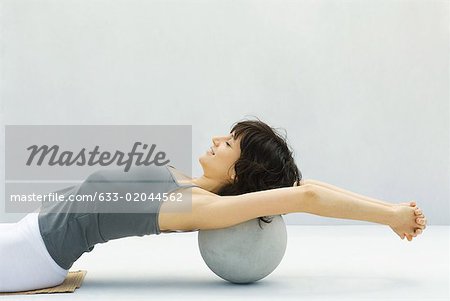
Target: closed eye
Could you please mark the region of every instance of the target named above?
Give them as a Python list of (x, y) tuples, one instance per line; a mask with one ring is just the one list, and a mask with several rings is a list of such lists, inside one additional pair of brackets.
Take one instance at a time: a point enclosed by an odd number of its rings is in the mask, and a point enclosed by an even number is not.
[(227, 145), (231, 147), (231, 146), (227, 141), (226, 143)]

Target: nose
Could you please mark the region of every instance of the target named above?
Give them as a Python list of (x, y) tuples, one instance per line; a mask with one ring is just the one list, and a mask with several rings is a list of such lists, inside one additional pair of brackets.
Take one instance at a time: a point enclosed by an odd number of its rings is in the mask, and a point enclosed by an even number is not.
[(221, 137), (219, 136), (214, 136), (212, 139), (213, 145), (217, 147), (218, 143), (220, 143), (220, 141)]

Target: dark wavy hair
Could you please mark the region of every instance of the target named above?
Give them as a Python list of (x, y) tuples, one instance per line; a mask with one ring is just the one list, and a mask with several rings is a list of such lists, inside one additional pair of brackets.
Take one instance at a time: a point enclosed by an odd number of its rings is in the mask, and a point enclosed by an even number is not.
[[(285, 187), (292, 187), (296, 182), (299, 186), (302, 178), (302, 173), (298, 168), (293, 157), (294, 152), (286, 142), (286, 137), (281, 136), (276, 130), (257, 118), (257, 120), (245, 120), (234, 123), (230, 132), (234, 132), (235, 138), (241, 137), (240, 146), (241, 152), (240, 157), (235, 163), (234, 167), (236, 175), (232, 183), (227, 184), (220, 189), (217, 194), (222, 196), (231, 195), (236, 195), (259, 191)], [(259, 217), (259, 224), (261, 228), (261, 221), (269, 224), (272, 220), (272, 216)]]

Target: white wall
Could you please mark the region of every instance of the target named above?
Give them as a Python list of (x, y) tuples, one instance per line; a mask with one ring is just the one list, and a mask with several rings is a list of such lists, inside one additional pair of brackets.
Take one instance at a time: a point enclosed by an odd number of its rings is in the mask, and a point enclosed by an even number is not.
[[(449, 148), (449, 1), (326, 1), (198, 0), (124, 1), (61, 1), (1, 0), (1, 99), (0, 122), (3, 142), (5, 124), (193, 124), (193, 175), (199, 177), (201, 170), (197, 158), (211, 143), (211, 136), (228, 132), (232, 123), (249, 115), (256, 115), (273, 126), (286, 129), (304, 178), (318, 179), (359, 193), (393, 202), (416, 200), (423, 209), (432, 225), (449, 224), (450, 177)], [(366, 224), (362, 222), (330, 219), (297, 213), (286, 216), (289, 224)], [(4, 146), (1, 142), (1, 186), (0, 193), (3, 197), (4, 165)], [(2, 214), (0, 221), (17, 221), (23, 214)]]

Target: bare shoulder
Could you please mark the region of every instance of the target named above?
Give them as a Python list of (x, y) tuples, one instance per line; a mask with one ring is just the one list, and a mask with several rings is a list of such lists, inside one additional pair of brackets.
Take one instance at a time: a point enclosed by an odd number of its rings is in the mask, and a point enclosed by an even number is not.
[(199, 206), (206, 205), (219, 200), (222, 198), (221, 196), (204, 189), (197, 186), (198, 187), (191, 187), (185, 188), (180, 190), (184, 198), (186, 195), (186, 199), (191, 200), (191, 204), (193, 210), (199, 207)]
[(192, 190), (191, 191), (193, 196), (197, 195), (200, 196), (205, 196), (220, 197), (220, 196), (214, 193), (199, 187), (191, 187)]
[(181, 199), (181, 202), (173, 202), (167, 201), (162, 203), (159, 213), (158, 221), (161, 232), (195, 230), (195, 220), (198, 216), (197, 213), (201, 207), (211, 204), (220, 200), (220, 196), (199, 187), (182, 187), (173, 192), (174, 193), (178, 194), (177, 199)]

